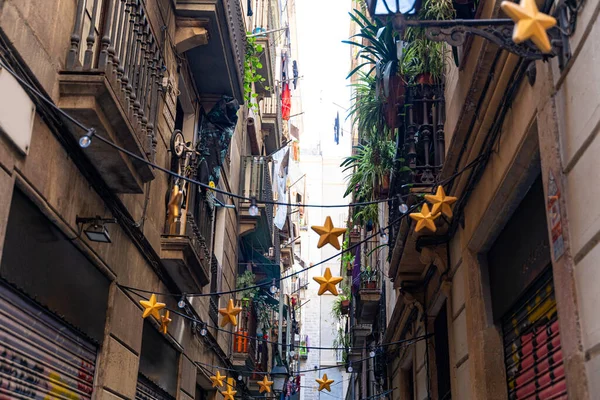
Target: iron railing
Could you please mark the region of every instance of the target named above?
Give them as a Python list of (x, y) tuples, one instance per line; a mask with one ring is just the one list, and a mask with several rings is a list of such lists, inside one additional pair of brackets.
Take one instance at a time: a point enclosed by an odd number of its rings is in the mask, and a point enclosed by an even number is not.
[(122, 107), (128, 114), (128, 118), (136, 134), (144, 145), (146, 154), (153, 159), (156, 145), (155, 130), (159, 95), (162, 90), (162, 79), (165, 68), (159, 42), (151, 27), (144, 2), (140, 0), (78, 0), (76, 16), (66, 63), (66, 71), (71, 72), (94, 73), (103, 74), (106, 78)]
[[(243, 160), (242, 172), (244, 178), (242, 182), (242, 196), (249, 198), (253, 197), (260, 201), (273, 201), (273, 190), (272, 186), (268, 160), (266, 157), (252, 156), (246, 156)], [(273, 225), (273, 204), (265, 204), (265, 211), (269, 230), (272, 235)]]

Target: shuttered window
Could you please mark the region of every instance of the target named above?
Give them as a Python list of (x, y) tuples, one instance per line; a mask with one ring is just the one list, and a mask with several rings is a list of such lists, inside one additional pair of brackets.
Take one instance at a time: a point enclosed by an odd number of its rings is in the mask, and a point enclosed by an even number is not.
[(548, 400), (567, 399), (567, 393), (561, 346), (557, 310), (551, 271), (549, 267), (531, 286), (513, 308), (507, 313), (502, 322), (504, 341), (505, 360), (509, 400), (523, 399)]
[(136, 389), (136, 393), (135, 400), (175, 400), (171, 396), (161, 389), (147, 378), (142, 375), (139, 376)]
[(52, 399), (56, 398), (73, 400), (90, 399), (92, 394), (97, 351), (97, 347), (91, 342), (40, 307), (0, 282), (0, 398), (21, 399)]

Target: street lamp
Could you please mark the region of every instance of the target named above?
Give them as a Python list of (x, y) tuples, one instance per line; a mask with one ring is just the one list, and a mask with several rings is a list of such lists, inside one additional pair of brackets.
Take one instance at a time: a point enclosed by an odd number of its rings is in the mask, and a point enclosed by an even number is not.
[(284, 391), (284, 387), (288, 376), (288, 372), (284, 365), (277, 365), (272, 368), (270, 375), (273, 380), (273, 389), (275, 393), (280, 393)]
[[(477, 35), (496, 44), (501, 48), (529, 60), (545, 59), (559, 55), (562, 63), (563, 59), (569, 55), (568, 37), (565, 33), (569, 31), (571, 16), (563, 3), (559, 3), (553, 13), (556, 18), (538, 11), (535, 0), (521, 0), (519, 5), (509, 1), (503, 1), (501, 6), (504, 12), (512, 18), (484, 19), (426, 20), (417, 19), (421, 8), (421, 0), (366, 0), (369, 12), (373, 18), (391, 19), (394, 29), (401, 33), (408, 27), (415, 27), (422, 28), (427, 39), (440, 42), (445, 42), (453, 46), (462, 46), (469, 34)], [(558, 29), (553, 27), (558, 23)]]

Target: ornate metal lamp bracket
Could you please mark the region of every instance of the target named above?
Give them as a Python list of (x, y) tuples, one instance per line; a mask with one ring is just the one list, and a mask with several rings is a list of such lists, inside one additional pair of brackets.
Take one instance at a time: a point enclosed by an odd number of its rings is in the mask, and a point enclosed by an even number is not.
[(452, 46), (460, 46), (464, 44), (469, 34), (476, 35), (488, 40), (506, 50), (528, 60), (545, 60), (563, 54), (560, 50), (563, 44), (560, 28), (554, 28), (548, 31), (553, 45), (553, 51), (547, 54), (541, 53), (530, 41), (519, 44), (513, 43), (512, 36), (514, 22), (510, 19), (485, 19), (463, 20), (417, 20), (405, 19), (400, 16), (395, 19), (394, 27), (398, 30), (402, 30), (407, 27), (414, 27), (423, 28), (426, 36), (429, 40), (448, 43)]

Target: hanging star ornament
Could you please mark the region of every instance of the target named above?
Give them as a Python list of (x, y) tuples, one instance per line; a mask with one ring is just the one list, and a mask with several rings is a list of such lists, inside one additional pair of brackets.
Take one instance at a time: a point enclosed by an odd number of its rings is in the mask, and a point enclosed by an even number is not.
[(259, 386), (259, 393), (264, 393), (262, 392), (271, 393), (271, 386), (273, 385), (273, 381), (269, 381), (266, 375), (265, 375), (262, 381), (257, 381), (257, 383)]
[(337, 290), (336, 285), (344, 279), (341, 277), (333, 277), (329, 267), (325, 271), (324, 276), (314, 277), (313, 279), (320, 284), (320, 287), (318, 293), (319, 296), (323, 294), (327, 291), (336, 296), (339, 294)]
[(234, 326), (237, 326), (237, 316), (243, 309), (239, 307), (235, 307), (233, 299), (230, 299), (226, 308), (222, 308), (217, 311), (223, 316), (220, 326), (223, 327), (230, 323)]
[(224, 396), (224, 400), (234, 400), (234, 397), (237, 392), (238, 391), (233, 390), (232, 385), (231, 387), (228, 383), (228, 387), (226, 391), (221, 391), (220, 393)]
[(226, 377), (225, 375), (221, 375), (219, 371), (217, 371), (216, 375), (210, 377), (210, 379), (212, 382), (212, 387), (222, 387), (224, 383), (223, 382)]
[(317, 377), (316, 382), (320, 384), (319, 385), (318, 391), (321, 391), (325, 389), (330, 392), (331, 392), (331, 387), (330, 389), (331, 384), (335, 381), (332, 379), (328, 379), (327, 374), (323, 374), (322, 378), (318, 379)]
[(167, 310), (164, 315), (160, 316), (161, 325), (159, 329), (162, 333), (166, 335), (168, 330), (168, 326), (172, 321), (172, 319), (170, 319), (170, 312)]
[(321, 248), (328, 243), (338, 250), (340, 250), (340, 243), (337, 237), (346, 232), (346, 229), (342, 228), (336, 228), (334, 227), (330, 216), (327, 216), (324, 226), (311, 226), (311, 229), (320, 235), (320, 239), (316, 247)]
[(155, 317), (159, 322), (161, 319), (159, 311), (165, 307), (165, 304), (157, 302), (156, 295), (152, 294), (149, 300), (141, 300), (140, 303), (144, 308), (143, 315), (143, 319), (151, 315)]
[(443, 214), (449, 218), (452, 218), (453, 214), (450, 206), (457, 201), (456, 197), (447, 196), (442, 186), (438, 186), (437, 190), (435, 195), (425, 195), (425, 199), (432, 204), (431, 214), (435, 215), (441, 212)]
[(429, 229), (432, 232), (436, 232), (436, 226), (434, 221), (441, 215), (439, 213), (435, 214), (431, 213), (427, 204), (423, 204), (422, 208), (420, 213), (411, 213), (410, 217), (417, 222), (415, 229), (416, 233), (425, 228)]
[(557, 22), (555, 18), (549, 15), (539, 12), (535, 0), (520, 0), (519, 5), (509, 1), (502, 1), (501, 6), (502, 10), (516, 23), (513, 32), (513, 41), (517, 44), (521, 43), (530, 38), (542, 53), (550, 53), (552, 49), (550, 41), (548, 37), (547, 30), (555, 26)]

